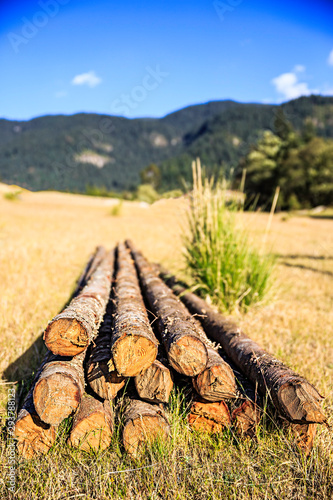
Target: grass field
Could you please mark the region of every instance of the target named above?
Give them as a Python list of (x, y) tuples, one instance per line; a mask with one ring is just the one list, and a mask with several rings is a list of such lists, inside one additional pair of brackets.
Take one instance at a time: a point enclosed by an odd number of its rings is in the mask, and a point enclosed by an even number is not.
[[(47, 323), (62, 307), (67, 300), (84, 265), (97, 244), (109, 247), (129, 236), (150, 260), (161, 262), (172, 271), (179, 272), (183, 268), (182, 241), (187, 203), (183, 200), (162, 200), (150, 206), (124, 202), (119, 210), (111, 210), (118, 201), (55, 193), (21, 193), (18, 200), (3, 197), (4, 187), (0, 188), (0, 367), (3, 378), (0, 384), (2, 430), (1, 441), (1, 468), (0, 497), (27, 499), (105, 499), (109, 498), (150, 499), (251, 499), (329, 499), (333, 497), (333, 443), (331, 431), (323, 427), (319, 429), (312, 455), (307, 459), (295, 451), (292, 440), (267, 418), (258, 429), (258, 442), (240, 442), (230, 433), (212, 437), (191, 432), (184, 419), (185, 405), (181, 394), (173, 394), (170, 417), (173, 424), (172, 439), (168, 445), (156, 444), (135, 462), (124, 455), (117, 436), (108, 451), (95, 455), (71, 450), (66, 447), (64, 433), (48, 455), (28, 463), (17, 456), (16, 467), (16, 494), (8, 491), (8, 467), (5, 436), (7, 389), (15, 386), (18, 398), (23, 385), (14, 383), (30, 377), (44, 354), (40, 336)], [(285, 217), (278, 213), (274, 218), (265, 248), (278, 256), (275, 298), (270, 304), (239, 316), (235, 319), (251, 337), (312, 382), (325, 397), (324, 406), (333, 425), (333, 220), (302, 217)], [(254, 240), (261, 245), (267, 222), (267, 214), (244, 214)]]

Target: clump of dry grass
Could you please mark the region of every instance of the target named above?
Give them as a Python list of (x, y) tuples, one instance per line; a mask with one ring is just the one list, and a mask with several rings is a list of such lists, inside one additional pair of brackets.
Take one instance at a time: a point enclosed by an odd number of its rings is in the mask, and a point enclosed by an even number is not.
[[(15, 496), (9, 492), (7, 483), (9, 467), (5, 429), (8, 381), (28, 380), (42, 358), (42, 342), (38, 340), (49, 319), (55, 315), (66, 301), (89, 255), (98, 243), (110, 247), (118, 241), (131, 238), (150, 260), (161, 262), (175, 273), (183, 266), (181, 240), (182, 228), (178, 221), (183, 220), (187, 204), (187, 200), (164, 200), (147, 208), (134, 203), (124, 202), (121, 217), (109, 217), (110, 205), (101, 200), (80, 196), (52, 193), (24, 193), (20, 203), (9, 203), (0, 196), (0, 368), (4, 378), (0, 386), (0, 400), (2, 432), (0, 442), (1, 470), (0, 497), (24, 499), (106, 498), (253, 499), (283, 498), (304, 499), (327, 499), (333, 497), (333, 445), (331, 432), (324, 427), (320, 428), (312, 455), (307, 460), (294, 449), (292, 439), (268, 420), (259, 427), (257, 443), (239, 441), (229, 431), (215, 437), (193, 433), (186, 424), (187, 401), (184, 392), (174, 394), (170, 410), (173, 427), (172, 439), (166, 447), (156, 443), (136, 462), (124, 455), (117, 433), (107, 452), (94, 455), (69, 449), (65, 444), (66, 427), (49, 455), (29, 462), (16, 458), (17, 479)], [(332, 305), (333, 239), (330, 220), (293, 217), (285, 224), (279, 215), (274, 217), (267, 244), (276, 254), (278, 261), (277, 278), (282, 291), (278, 299), (270, 305), (238, 316), (237, 321), (250, 336), (312, 382), (326, 398), (324, 403), (331, 425), (333, 413), (333, 309)], [(260, 245), (267, 225), (268, 214), (241, 214), (253, 237)], [(17, 395), (28, 387), (16, 384)]]
[(184, 238), (186, 264), (199, 292), (209, 295), (212, 299), (222, 310), (231, 312), (237, 309), (247, 310), (251, 305), (263, 303), (272, 287), (273, 282), (272, 278), (275, 262), (274, 256), (261, 252), (251, 240), (249, 232), (242, 222), (239, 216), (243, 213), (242, 194), (228, 191), (226, 182), (203, 177), (199, 160), (192, 165), (193, 175), (193, 188), (190, 198), (191, 202), (188, 217), (188, 225), (189, 229)]

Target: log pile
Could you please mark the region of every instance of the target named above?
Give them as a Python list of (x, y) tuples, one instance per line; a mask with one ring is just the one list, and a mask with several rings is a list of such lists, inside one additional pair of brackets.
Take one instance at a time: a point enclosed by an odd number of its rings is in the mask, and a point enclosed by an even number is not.
[(314, 387), (260, 347), (234, 325), (207, 305), (205, 301), (188, 291), (164, 270), (149, 263), (129, 240), (108, 253), (102, 246), (96, 249), (80, 278), (68, 306), (49, 323), (44, 333), (45, 344), (48, 350), (42, 363), (36, 374), (16, 421), (15, 432), (20, 454), (28, 459), (49, 451), (56, 440), (59, 427), (66, 418), (72, 417), (72, 425), (67, 441), (69, 446), (86, 451), (107, 449), (112, 442), (115, 425), (122, 425), (122, 441), (124, 450), (135, 458), (155, 439), (167, 440), (171, 433), (167, 407), (174, 384), (192, 383), (187, 422), (189, 428), (199, 432), (219, 433), (227, 429), (242, 438), (254, 437), (264, 408), (264, 401), (271, 400), (298, 447), (306, 454), (310, 454), (317, 425), (327, 422), (320, 404), (322, 397)]

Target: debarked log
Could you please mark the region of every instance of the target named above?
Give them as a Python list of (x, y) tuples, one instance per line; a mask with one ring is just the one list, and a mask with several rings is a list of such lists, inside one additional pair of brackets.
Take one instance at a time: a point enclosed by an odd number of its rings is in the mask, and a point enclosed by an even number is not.
[(160, 439), (164, 440), (168, 438), (170, 434), (170, 425), (163, 409), (158, 405), (154, 405), (136, 399), (130, 401), (124, 415), (123, 444), (127, 452), (134, 457), (137, 457), (140, 452), (144, 450), (145, 446), (152, 443), (155, 439)]
[(79, 294), (79, 295), (72, 300), (68, 306), (49, 323), (44, 333), (44, 338), (47, 348), (56, 354), (64, 356), (74, 356), (80, 353), (86, 349), (93, 338), (97, 335), (98, 329), (103, 318), (109, 298), (114, 267), (114, 251), (108, 253), (98, 266), (91, 276), (88, 283)]
[(127, 246), (130, 248), (136, 264), (143, 289), (151, 311), (157, 318), (157, 326), (165, 348), (170, 365), (179, 373), (192, 377), (202, 372), (206, 367), (208, 358), (206, 346), (201, 339), (198, 330), (198, 325), (181, 302), (155, 273), (154, 269), (141, 254), (136, 250), (131, 242), (127, 240)]
[(33, 394), (34, 406), (41, 420), (46, 423), (53, 425), (59, 425), (62, 421), (76, 410), (81, 400), (84, 390), (85, 385), (83, 364), (86, 352), (85, 351), (80, 354), (72, 358), (66, 358), (60, 357), (56, 360), (45, 363), (37, 380), (34, 387)]
[(115, 292), (115, 307), (114, 322), (111, 340), (111, 349), (114, 364), (119, 375), (126, 377), (133, 377), (139, 374), (143, 370), (148, 368), (156, 359), (158, 348), (158, 342), (151, 327), (141, 292), (137, 275), (136, 270), (129, 251), (124, 244), (119, 244), (118, 249), (118, 269), (116, 277)]
[(70, 435), (67, 442), (70, 446), (86, 451), (93, 451), (103, 450), (109, 447), (112, 437), (114, 423), (113, 410), (108, 400), (102, 402), (84, 393), (79, 407), (74, 417)]
[(172, 278), (164, 273), (164, 277), (175, 292), (180, 295), (183, 302), (192, 313), (198, 316), (208, 336), (220, 344), (227, 355), (235, 364), (259, 389), (262, 394), (270, 396), (278, 412), (289, 421), (302, 424), (313, 423), (325, 423), (327, 419), (320, 404), (323, 398), (314, 387), (305, 378), (300, 376), (262, 348), (241, 331), (238, 326), (215, 311), (202, 299), (187, 291)]

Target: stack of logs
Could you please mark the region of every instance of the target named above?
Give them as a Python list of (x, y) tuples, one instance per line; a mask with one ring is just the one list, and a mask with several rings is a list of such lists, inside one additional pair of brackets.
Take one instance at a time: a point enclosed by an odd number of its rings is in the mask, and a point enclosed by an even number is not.
[(74, 415), (71, 431), (67, 441), (69, 446), (87, 450), (105, 449), (110, 445), (114, 427), (115, 402), (120, 390), (123, 413), (121, 418), (123, 447), (134, 457), (147, 443), (157, 438), (166, 439), (170, 434), (170, 426), (165, 408), (175, 382), (183, 377), (192, 379), (193, 390), (188, 422), (193, 429), (215, 433), (230, 427), (239, 435), (255, 436), (265, 400), (271, 399), (277, 412), (293, 432), (300, 448), (306, 453), (310, 453), (317, 424), (325, 423), (326, 419), (320, 404), (322, 398), (314, 387), (264, 350), (197, 296), (186, 291), (177, 280), (162, 269), (149, 263), (131, 242), (127, 241), (109, 253), (99, 246), (88, 263), (68, 306), (49, 323), (44, 333), (44, 339), (48, 351), (37, 373), (17, 418), (15, 430), (19, 451), (26, 459), (47, 452), (55, 442), (59, 425), (67, 417)]

